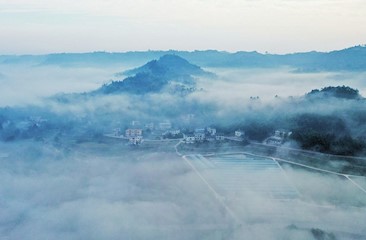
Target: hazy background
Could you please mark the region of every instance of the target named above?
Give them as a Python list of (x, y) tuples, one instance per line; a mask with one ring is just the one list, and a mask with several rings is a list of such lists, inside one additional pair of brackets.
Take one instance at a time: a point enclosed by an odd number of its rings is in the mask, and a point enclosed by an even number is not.
[(119, 71), (121, 68), (95, 68), (89, 67), (64, 68), (56, 66), (35, 67), (28, 65), (12, 65), (7, 64), (3, 65), (0, 65), (0, 81), (2, 86), (0, 92), (1, 97), (0, 98), (1, 106), (5, 106), (17, 104), (23, 105), (26, 104), (35, 104), (39, 103), (41, 98), (50, 96), (59, 93), (68, 93), (89, 91), (94, 90), (106, 82), (113, 78), (115, 72)]
[(16, 0), (10, 1), (0, 0), (0, 30), (2, 34), (0, 41), (0, 54), (11, 54), (65, 52), (86, 52), (98, 50), (115, 51), (158, 49), (164, 50), (171, 49), (183, 50), (212, 49), (233, 51), (244, 50), (277, 53), (318, 50), (327, 51), (365, 43), (366, 30), (359, 27), (366, 25), (366, 2), (362, 0), (233, 0), (229, 2), (222, 0), (116, 0), (81, 0), (76, 2), (69, 0)]

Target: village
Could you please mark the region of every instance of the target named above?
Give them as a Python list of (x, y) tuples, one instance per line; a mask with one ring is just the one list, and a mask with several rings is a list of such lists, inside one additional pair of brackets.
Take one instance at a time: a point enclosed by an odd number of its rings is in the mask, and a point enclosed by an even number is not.
[[(170, 121), (166, 121), (157, 123), (146, 123), (144, 124), (139, 121), (131, 121), (127, 127), (123, 128), (117, 128), (113, 129), (112, 133), (104, 134), (107, 137), (123, 139), (129, 144), (135, 146), (141, 145), (146, 141), (160, 141), (179, 140), (185, 144), (194, 144), (207, 142), (216, 143), (231, 141), (240, 142), (248, 142), (249, 140), (244, 131), (240, 129), (237, 129), (229, 133), (223, 133), (211, 126), (207, 126), (195, 128), (176, 128)], [(275, 130), (273, 135), (265, 139), (262, 143), (269, 145), (282, 145), (292, 133), (285, 130)]]

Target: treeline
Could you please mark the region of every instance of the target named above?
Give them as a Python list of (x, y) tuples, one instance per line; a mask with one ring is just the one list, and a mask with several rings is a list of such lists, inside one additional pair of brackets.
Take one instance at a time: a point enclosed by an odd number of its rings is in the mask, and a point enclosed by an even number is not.
[(281, 119), (277, 118), (260, 119), (253, 119), (242, 123), (234, 124), (230, 126), (219, 125), (215, 126), (219, 131), (229, 135), (239, 129), (245, 131), (245, 134), (248, 139), (260, 142), (273, 135), (276, 130), (283, 130), (291, 133), (286, 141), (295, 141), (302, 149), (316, 151), (331, 154), (353, 156), (358, 155), (366, 150), (366, 139), (361, 136), (356, 136), (352, 133), (351, 128), (357, 126), (361, 128), (365, 128), (364, 123), (360, 122), (366, 118), (366, 113), (357, 112), (356, 114), (347, 115), (354, 125), (349, 126), (343, 117), (338, 114), (323, 115), (319, 113), (304, 113), (285, 117)]
[(305, 95), (309, 98), (316, 97), (324, 98), (325, 97), (333, 97), (341, 99), (362, 99), (362, 97), (357, 89), (354, 89), (344, 85), (342, 86), (333, 87), (331, 86), (327, 87), (320, 89), (322, 90), (316, 89), (313, 90), (307, 94)]
[(299, 143), (302, 148), (305, 149), (340, 155), (355, 155), (364, 150), (366, 146), (364, 140), (359, 138), (353, 138), (345, 123), (341, 118), (334, 115), (329, 115), (325, 116), (316, 114), (302, 114), (293, 119), (294, 126), (292, 130), (291, 138)]

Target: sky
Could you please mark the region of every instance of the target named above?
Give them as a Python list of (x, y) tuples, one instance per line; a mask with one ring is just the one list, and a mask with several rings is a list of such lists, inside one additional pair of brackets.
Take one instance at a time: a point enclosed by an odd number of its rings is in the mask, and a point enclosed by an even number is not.
[(284, 53), (308, 51), (329, 51), (366, 43), (366, 28), (362, 27), (366, 25), (366, 1), (362, 0), (205, 0), (46, 0), (0, 0), (0, 54), (36, 54), (56, 52), (75, 52), (108, 51), (115, 52), (139, 50), (198, 50), (213, 49), (231, 51), (254, 51), (276, 53)]

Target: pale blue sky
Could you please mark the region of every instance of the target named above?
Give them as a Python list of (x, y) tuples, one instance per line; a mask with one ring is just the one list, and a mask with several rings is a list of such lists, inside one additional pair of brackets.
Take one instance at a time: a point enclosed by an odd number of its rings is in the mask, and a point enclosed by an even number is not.
[(0, 0), (0, 54), (23, 53), (73, 52), (104, 51), (157, 50), (176, 49), (180, 50), (213, 49), (232, 51), (240, 50), (279, 53), (314, 50), (325, 51), (366, 43), (366, 0), (197, 0), (46, 0)]

